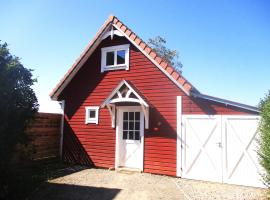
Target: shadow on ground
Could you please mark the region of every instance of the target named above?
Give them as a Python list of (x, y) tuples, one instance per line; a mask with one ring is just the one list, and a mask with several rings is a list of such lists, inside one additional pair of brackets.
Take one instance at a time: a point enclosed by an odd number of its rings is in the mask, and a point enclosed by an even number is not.
[(50, 183), (46, 183), (39, 189), (43, 191), (42, 192), (38, 192), (38, 191), (29, 199), (32, 200), (46, 200), (50, 199), (57, 200), (90, 200), (88, 199), (95, 200), (109, 200), (114, 199), (114, 198), (120, 191), (120, 189), (110, 188), (96, 187), (88, 186), (72, 185), (66, 184)]

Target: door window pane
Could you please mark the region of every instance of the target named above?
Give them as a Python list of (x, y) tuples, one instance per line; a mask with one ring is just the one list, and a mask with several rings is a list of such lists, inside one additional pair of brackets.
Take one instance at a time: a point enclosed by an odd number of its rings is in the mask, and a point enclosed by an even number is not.
[(135, 140), (140, 140), (140, 132), (139, 131), (135, 131)]
[(135, 130), (140, 130), (140, 122), (135, 122)]
[(129, 121), (129, 130), (134, 130), (134, 121)]
[(135, 112), (135, 120), (140, 120), (140, 112)]
[(129, 120), (134, 120), (134, 112), (129, 112)]
[(127, 131), (123, 131), (123, 138), (124, 140), (127, 139), (127, 134), (128, 132)]
[(133, 131), (129, 131), (128, 134), (128, 139), (133, 140), (134, 139), (134, 135)]
[(114, 65), (114, 52), (107, 52), (106, 55), (106, 66)]
[(121, 51), (117, 51), (117, 64), (125, 64), (125, 50), (119, 50)]
[(123, 124), (123, 130), (128, 130), (128, 121), (124, 121)]
[(124, 120), (128, 120), (128, 112), (124, 112)]

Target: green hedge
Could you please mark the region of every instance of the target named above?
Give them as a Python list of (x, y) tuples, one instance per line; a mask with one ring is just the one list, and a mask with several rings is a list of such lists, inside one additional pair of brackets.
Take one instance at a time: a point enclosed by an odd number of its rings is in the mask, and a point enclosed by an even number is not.
[(260, 143), (259, 155), (261, 159), (260, 158), (260, 162), (262, 166), (265, 170), (265, 172), (263, 175), (263, 179), (265, 183), (269, 188), (270, 184), (270, 90), (269, 93), (264, 97), (266, 98), (262, 99), (259, 106), (260, 110), (261, 119), (259, 128), (260, 134), (259, 145)]

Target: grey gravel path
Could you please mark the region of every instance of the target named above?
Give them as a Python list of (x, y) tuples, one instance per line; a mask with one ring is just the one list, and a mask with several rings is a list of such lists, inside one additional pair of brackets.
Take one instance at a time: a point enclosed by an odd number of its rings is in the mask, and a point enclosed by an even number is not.
[(118, 172), (101, 169), (84, 169), (84, 170), (77, 172), (58, 178), (49, 181), (45, 184), (33, 195), (32, 200), (45, 200), (49, 199), (58, 200), (105, 200), (109, 199), (122, 200), (148, 200), (171, 199), (169, 200), (218, 199), (266, 199), (266, 190), (256, 188), (236, 186), (183, 179), (135, 172)]

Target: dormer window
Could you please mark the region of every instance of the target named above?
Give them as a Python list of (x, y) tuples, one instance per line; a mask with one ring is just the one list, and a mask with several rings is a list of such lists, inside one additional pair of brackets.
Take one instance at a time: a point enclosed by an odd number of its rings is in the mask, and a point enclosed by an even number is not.
[(116, 70), (123, 69), (128, 70), (129, 68), (129, 44), (125, 44), (127, 45), (120, 45), (102, 48), (101, 51), (101, 72), (112, 70)]

